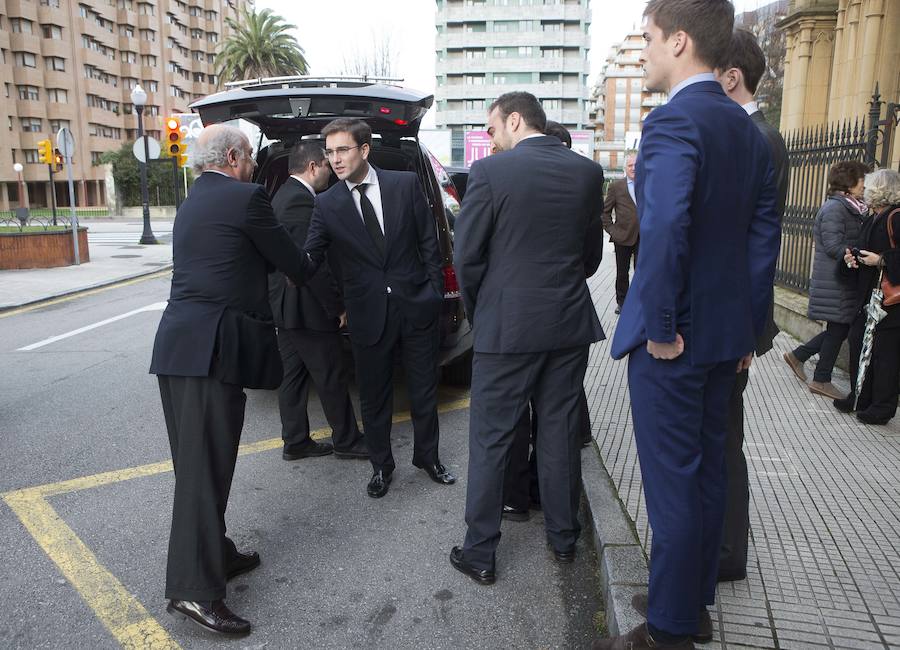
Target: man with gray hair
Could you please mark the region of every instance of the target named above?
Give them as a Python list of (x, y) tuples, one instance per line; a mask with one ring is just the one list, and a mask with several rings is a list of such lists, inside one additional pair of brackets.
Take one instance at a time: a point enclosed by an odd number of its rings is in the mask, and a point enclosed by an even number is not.
[(205, 629), (231, 635), (249, 634), (251, 623), (229, 611), (224, 602), (226, 581), (259, 565), (260, 559), (257, 553), (241, 554), (226, 535), (225, 514), (244, 418), (245, 388), (276, 389), (282, 380), (282, 368), (267, 293), (267, 270), (274, 266), (299, 283), (302, 278), (301, 252), (275, 218), (265, 188), (249, 182), (255, 167), (250, 142), (238, 128), (215, 124), (204, 129), (195, 146), (195, 165), (202, 172), (177, 213), (173, 235), (173, 275), (170, 297), (156, 335), (150, 372), (157, 374), (176, 478), (165, 593), (170, 613), (186, 617)]

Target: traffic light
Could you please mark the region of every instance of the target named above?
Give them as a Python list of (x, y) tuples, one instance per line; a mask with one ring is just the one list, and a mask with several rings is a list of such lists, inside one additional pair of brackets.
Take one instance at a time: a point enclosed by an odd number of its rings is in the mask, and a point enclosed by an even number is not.
[(58, 149), (54, 149), (54, 156), (55, 170), (53, 170), (57, 172), (62, 171), (64, 165), (64, 161), (63, 157), (61, 153)]
[(176, 158), (179, 165), (183, 165), (186, 160), (186, 145), (182, 140), (182, 135), (180, 121), (177, 117), (172, 116), (167, 118), (165, 123), (166, 131), (166, 151), (170, 157)]
[(37, 143), (38, 151), (38, 158), (40, 163), (50, 165), (54, 163), (54, 157), (52, 143), (48, 138)]

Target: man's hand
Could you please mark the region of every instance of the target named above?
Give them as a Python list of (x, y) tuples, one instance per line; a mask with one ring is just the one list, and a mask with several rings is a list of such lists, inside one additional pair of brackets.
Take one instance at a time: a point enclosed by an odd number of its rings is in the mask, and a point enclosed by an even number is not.
[(864, 264), (868, 266), (877, 266), (881, 265), (882, 259), (881, 255), (864, 250), (860, 250), (860, 261)]
[(343, 329), (347, 324), (347, 313), (345, 310), (339, 317), (339, 328)]
[(682, 354), (684, 350), (684, 342), (682, 336), (676, 332), (676, 341), (669, 343), (662, 343), (648, 340), (647, 345), (647, 351), (653, 358), (661, 360), (673, 360)]
[(754, 353), (752, 352), (739, 359), (736, 372), (739, 374), (744, 371), (748, 369), (751, 365), (753, 360)]

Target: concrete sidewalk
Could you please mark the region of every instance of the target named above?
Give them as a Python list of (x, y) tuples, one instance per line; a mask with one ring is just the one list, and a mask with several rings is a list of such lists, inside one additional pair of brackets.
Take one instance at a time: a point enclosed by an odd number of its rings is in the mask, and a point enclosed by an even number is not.
[(83, 220), (80, 224), (88, 228), (90, 262), (79, 265), (46, 269), (0, 270), (0, 311), (14, 308), (142, 276), (170, 268), (172, 259), (172, 220), (152, 222), (152, 229), (160, 243), (151, 247), (138, 244), (143, 230), (141, 221), (104, 219), (99, 221)]
[[(781, 355), (797, 342), (781, 333), (773, 351), (753, 363), (746, 399), (746, 454), (749, 465), (751, 534), (747, 580), (719, 585), (716, 609), (711, 612), (717, 635), (710, 648), (899, 648), (900, 640), (900, 417), (881, 427), (868, 426), (835, 410), (829, 400), (814, 395), (792, 375)], [(597, 448), (585, 450), (585, 489), (592, 512), (607, 595), (610, 632), (625, 631), (642, 620), (629, 605), (632, 593), (646, 590), (647, 564), (652, 542), (642, 491), (641, 474), (634, 443), (626, 375), (627, 361), (615, 362), (609, 356), (609, 340), (593, 346), (585, 382)], [(614, 256), (607, 253), (601, 270), (589, 284), (605, 330), (611, 340), (615, 327)], [(846, 389), (847, 377), (836, 375), (835, 383)]]

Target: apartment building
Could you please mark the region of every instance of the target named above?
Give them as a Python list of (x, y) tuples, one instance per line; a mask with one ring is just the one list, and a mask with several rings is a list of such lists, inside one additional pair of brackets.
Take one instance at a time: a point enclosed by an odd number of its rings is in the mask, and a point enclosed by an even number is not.
[(594, 159), (606, 169), (621, 169), (624, 164), (624, 151), (634, 144), (627, 137), (639, 132), (644, 119), (654, 107), (664, 104), (667, 98), (664, 93), (650, 92), (644, 85), (644, 74), (639, 59), (644, 46), (642, 31), (631, 31), (622, 42), (611, 47), (597, 90)]
[(590, 0), (437, 0), (436, 23), (436, 126), (452, 130), (452, 157), (455, 165), (463, 163), (464, 131), (484, 129), (487, 107), (497, 96), (513, 90), (524, 90), (532, 93), (541, 100), (548, 117), (572, 129), (589, 128), (589, 90), (588, 86), (591, 12)]
[[(54, 140), (59, 127), (70, 127), (77, 142), (73, 168), (77, 206), (105, 205), (105, 169), (97, 166), (103, 152), (112, 150), (137, 137), (137, 119), (129, 94), (138, 83), (148, 94), (143, 123), (150, 135), (159, 139), (164, 115), (185, 111), (191, 102), (216, 90), (215, 51), (225, 34), (225, 18), (234, 17), (248, 0), (0, 0), (0, 119), (5, 119), (0, 157), (0, 211), (26, 204), (12, 166), (20, 162), (24, 167), (25, 194), (31, 206), (50, 205), (50, 190), (47, 166), (38, 162), (37, 142), (48, 137)], [(58, 204), (69, 204), (65, 183), (56, 182)]]

